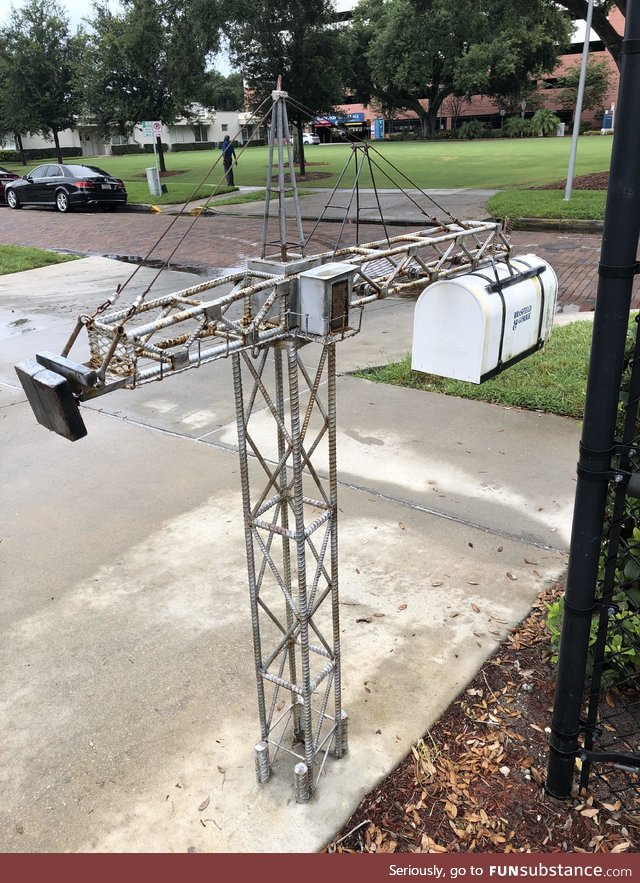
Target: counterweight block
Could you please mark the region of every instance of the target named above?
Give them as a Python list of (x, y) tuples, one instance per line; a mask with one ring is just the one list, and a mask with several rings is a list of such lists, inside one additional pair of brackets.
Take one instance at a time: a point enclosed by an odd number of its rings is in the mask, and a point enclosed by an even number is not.
[(32, 360), (25, 360), (14, 367), (37, 421), (51, 431), (71, 441), (77, 441), (88, 434), (76, 400), (69, 383), (65, 378)]

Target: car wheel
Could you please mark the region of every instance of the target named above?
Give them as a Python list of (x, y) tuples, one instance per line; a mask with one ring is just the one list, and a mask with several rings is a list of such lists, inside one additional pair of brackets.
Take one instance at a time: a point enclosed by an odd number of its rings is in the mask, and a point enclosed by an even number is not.
[(9, 190), (6, 195), (6, 199), (7, 203), (11, 209), (18, 209), (22, 208), (17, 196), (13, 190)]
[(65, 190), (61, 190), (56, 193), (55, 202), (57, 210), (62, 213), (66, 213), (70, 211), (71, 206), (70, 205), (68, 194)]

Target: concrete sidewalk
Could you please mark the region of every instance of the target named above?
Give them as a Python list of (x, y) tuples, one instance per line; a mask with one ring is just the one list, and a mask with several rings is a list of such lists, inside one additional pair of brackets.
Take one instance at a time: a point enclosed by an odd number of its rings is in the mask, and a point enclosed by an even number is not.
[[(114, 393), (83, 409), (90, 436), (74, 446), (36, 426), (13, 372), (13, 363), (42, 349), (56, 349), (69, 333), (77, 306), (89, 311), (129, 268), (103, 259), (90, 259), (17, 276), (0, 290), (0, 416), (3, 444), (0, 472), (4, 493), (0, 550), (4, 714), (0, 722), (2, 851), (314, 851), (330, 840), (364, 795), (398, 763), (452, 701), (511, 627), (523, 617), (541, 586), (564, 571), (570, 526), (579, 425), (574, 421), (368, 383), (345, 374), (357, 365), (378, 364), (409, 350), (413, 303), (392, 298), (366, 310), (362, 333), (340, 345), (338, 392), (341, 596), (345, 707), (350, 714), (350, 750), (345, 760), (328, 762), (315, 798), (307, 807), (294, 804), (289, 761), (277, 765), (270, 784), (258, 788), (252, 766), (257, 720), (232, 393), (227, 361), (129, 393)], [(169, 288), (183, 286), (188, 275), (166, 273), (162, 283)], [(154, 271), (141, 269), (136, 283), (144, 286)]]

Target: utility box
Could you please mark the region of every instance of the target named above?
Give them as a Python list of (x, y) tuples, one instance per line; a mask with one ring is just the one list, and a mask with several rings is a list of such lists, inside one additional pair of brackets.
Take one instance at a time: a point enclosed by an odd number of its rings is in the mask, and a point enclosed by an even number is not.
[(433, 283), (420, 295), (415, 308), (412, 359), (412, 368), (419, 371), (479, 384), (541, 348), (551, 333), (558, 287), (557, 278), (549, 264), (533, 255), (528, 254), (482, 267), (473, 272)]
[(297, 307), (293, 310), (298, 313), (297, 320), (298, 326), (302, 331), (321, 336), (336, 334), (346, 331), (349, 325), (349, 309), (356, 267), (348, 263), (332, 262), (300, 273), (298, 280)]
[(160, 196), (162, 192), (161, 184), (158, 169), (154, 166), (145, 169), (150, 195), (155, 196)]

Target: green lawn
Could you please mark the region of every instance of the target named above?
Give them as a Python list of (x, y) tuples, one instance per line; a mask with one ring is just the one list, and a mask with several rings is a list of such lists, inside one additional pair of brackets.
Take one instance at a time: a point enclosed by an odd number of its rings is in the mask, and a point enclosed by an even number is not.
[(74, 256), (36, 248), (8, 245), (0, 245), (0, 275), (8, 274), (65, 262), (78, 259)]
[(589, 321), (577, 321), (554, 329), (543, 350), (507, 369), (503, 373), (481, 385), (452, 380), (412, 371), (410, 355), (406, 356), (401, 362), (357, 372), (357, 376), (374, 381), (510, 406), (581, 418), (583, 413), (591, 338), (593, 326)]
[(517, 218), (523, 217), (534, 218), (603, 220), (607, 191), (586, 191), (574, 190), (569, 201), (564, 201), (564, 190), (541, 191), (537, 190), (513, 190), (500, 192), (492, 197), (487, 204), (488, 211), (495, 217), (502, 218), (506, 217)]
[[(439, 189), (467, 187), (474, 188), (524, 188), (565, 179), (568, 165), (570, 146), (570, 138), (527, 138), (523, 139), (499, 139), (464, 142), (378, 142), (372, 144), (371, 161), (389, 170), (388, 166), (374, 151), (378, 152), (411, 178), (413, 183), (423, 188)], [(202, 181), (219, 155), (219, 151), (192, 151), (166, 154), (166, 168), (180, 173), (166, 179), (171, 201), (184, 196), (183, 185), (194, 186)], [(351, 145), (308, 145), (305, 154), (311, 172), (326, 172), (330, 177), (304, 182), (305, 187), (333, 187), (344, 165), (353, 153)], [(136, 156), (82, 158), (86, 162), (92, 162), (129, 183), (143, 184), (144, 169), (154, 163), (149, 153)], [(605, 170), (609, 167), (612, 138), (582, 137), (577, 152), (576, 175)], [(268, 149), (250, 147), (238, 153), (238, 165), (234, 170), (236, 185), (264, 186)], [(376, 184), (383, 188), (407, 184), (400, 173), (392, 172), (393, 180), (374, 166)], [(220, 162), (205, 182), (211, 186), (225, 183)], [(345, 187), (352, 186), (355, 170), (353, 161), (341, 184)], [(359, 178), (365, 188), (372, 183), (366, 167)], [(22, 175), (27, 168), (12, 164)]]

